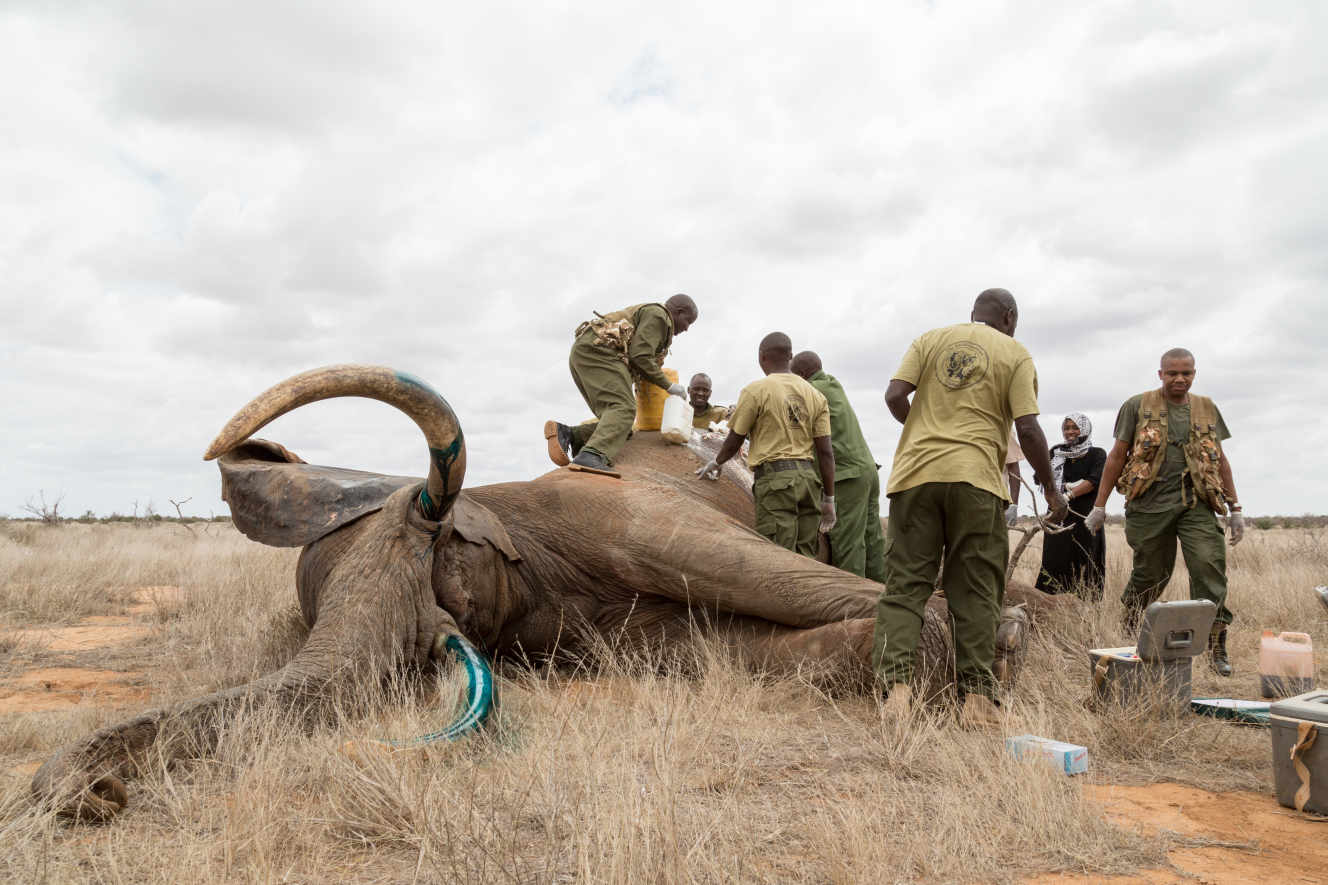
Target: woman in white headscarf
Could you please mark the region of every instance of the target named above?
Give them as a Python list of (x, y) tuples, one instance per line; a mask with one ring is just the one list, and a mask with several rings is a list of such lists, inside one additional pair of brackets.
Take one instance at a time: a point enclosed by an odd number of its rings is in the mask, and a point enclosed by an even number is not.
[(1101, 481), (1106, 455), (1104, 449), (1091, 445), (1091, 421), (1082, 413), (1075, 412), (1066, 416), (1062, 423), (1064, 442), (1050, 448), (1054, 480), (1070, 502), (1070, 511), (1065, 522), (1071, 526), (1070, 531), (1044, 536), (1042, 565), (1036, 584), (1037, 588), (1049, 593), (1075, 591), (1093, 600), (1100, 600), (1103, 593), (1105, 569), (1105, 532), (1092, 533), (1083, 522), (1092, 507), (1096, 490)]

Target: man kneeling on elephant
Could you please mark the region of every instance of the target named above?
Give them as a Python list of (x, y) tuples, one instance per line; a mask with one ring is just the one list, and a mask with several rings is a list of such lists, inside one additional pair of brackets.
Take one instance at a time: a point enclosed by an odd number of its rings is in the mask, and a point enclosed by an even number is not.
[(550, 420), (543, 425), (551, 461), (560, 466), (571, 464), (583, 470), (606, 473), (631, 433), (636, 413), (632, 382), (653, 384), (685, 400), (688, 391), (664, 375), (661, 365), (675, 334), (683, 334), (698, 317), (697, 305), (688, 295), (676, 294), (663, 303), (638, 304), (579, 324), (569, 358), (569, 367), (577, 388), (597, 419), (572, 426)]

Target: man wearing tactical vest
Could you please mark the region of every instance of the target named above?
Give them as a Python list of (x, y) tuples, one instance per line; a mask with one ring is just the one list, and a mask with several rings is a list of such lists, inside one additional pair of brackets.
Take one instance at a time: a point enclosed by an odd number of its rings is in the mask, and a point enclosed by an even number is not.
[(575, 384), (597, 419), (572, 426), (548, 420), (543, 427), (550, 457), (557, 466), (574, 465), (584, 471), (618, 475), (609, 468), (631, 433), (637, 408), (631, 383), (651, 383), (685, 400), (687, 390), (664, 375), (661, 365), (675, 334), (684, 333), (699, 316), (695, 301), (685, 294), (677, 294), (662, 303), (638, 304), (582, 323), (577, 327), (568, 362)]
[(1131, 397), (1119, 410), (1115, 428), (1115, 443), (1107, 457), (1095, 504), (1084, 522), (1092, 532), (1100, 531), (1105, 521), (1105, 505), (1114, 486), (1126, 499), (1126, 539), (1133, 552), (1133, 571), (1122, 597), (1127, 632), (1134, 632), (1142, 610), (1161, 595), (1173, 572), (1178, 541), (1190, 576), (1190, 598), (1211, 600), (1219, 608), (1208, 642), (1211, 668), (1222, 677), (1233, 674), (1226, 647), (1226, 633), (1233, 616), (1226, 606), (1225, 542), (1216, 515), (1229, 513), (1230, 542), (1233, 546), (1243, 538), (1244, 525), (1230, 464), (1220, 443), (1231, 436), (1213, 400), (1189, 392), (1196, 372), (1192, 352), (1176, 347), (1162, 355), (1158, 374), (1163, 387)]
[(743, 387), (729, 421), (730, 431), (716, 456), (696, 472), (699, 477), (715, 480), (720, 476), (721, 465), (738, 453), (744, 440), (751, 437), (747, 461), (754, 476), (755, 526), (758, 533), (786, 549), (815, 559), (819, 545), (818, 533), (829, 533), (836, 523), (835, 492), (835, 461), (832, 446), (829, 406), (824, 396), (809, 383), (791, 372), (792, 346), (789, 337), (780, 331), (767, 334), (758, 347), (758, 363), (766, 376)]

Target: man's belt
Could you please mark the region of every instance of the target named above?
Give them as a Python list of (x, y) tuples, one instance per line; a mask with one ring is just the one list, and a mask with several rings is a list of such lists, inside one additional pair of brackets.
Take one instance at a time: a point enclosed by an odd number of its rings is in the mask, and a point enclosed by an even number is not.
[(808, 468), (813, 468), (815, 463), (812, 459), (777, 459), (764, 462), (756, 466), (753, 470), (753, 476), (758, 479), (771, 473)]

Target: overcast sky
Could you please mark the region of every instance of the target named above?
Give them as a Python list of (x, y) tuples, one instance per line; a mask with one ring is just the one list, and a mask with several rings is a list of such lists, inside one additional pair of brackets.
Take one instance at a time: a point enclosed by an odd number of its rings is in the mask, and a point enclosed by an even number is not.
[[(1003, 285), (1020, 301), (1019, 337), (1038, 362), (1044, 430), (1053, 434), (1066, 411), (1087, 411), (1104, 446), (1121, 401), (1156, 384), (1157, 355), (1175, 345), (1198, 354), (1196, 391), (1215, 397), (1234, 436), (1227, 448), (1247, 513), (1326, 512), (1328, 369), (1321, 342), (1328, 329), (1328, 6), (1316, 3), (917, 3), (575, 3), (367, 4), (360, 2), (6, 2), (0, 8), (0, 513), (16, 514), (42, 491), (68, 514), (107, 513), (192, 497), (185, 513), (223, 513), (217, 469), (200, 456), (229, 415), (267, 386), (304, 369), (344, 361), (387, 365), (425, 377), (449, 398), (467, 431), (470, 485), (535, 476), (548, 470), (541, 421), (586, 416), (565, 362), (573, 328), (591, 312), (689, 292), (702, 313), (668, 360), (685, 374), (707, 369), (722, 403), (757, 376), (756, 342), (775, 328), (817, 352), (848, 389), (877, 458), (888, 466), (899, 435), (881, 396), (908, 342), (929, 328), (966, 320), (977, 291)], [(263, 431), (312, 462), (416, 475), (426, 469), (423, 440), (409, 420), (377, 402), (337, 401), (304, 408)]]

